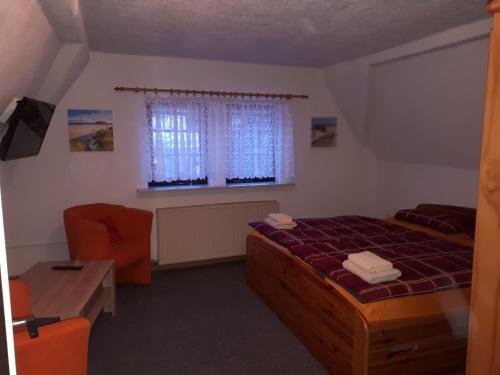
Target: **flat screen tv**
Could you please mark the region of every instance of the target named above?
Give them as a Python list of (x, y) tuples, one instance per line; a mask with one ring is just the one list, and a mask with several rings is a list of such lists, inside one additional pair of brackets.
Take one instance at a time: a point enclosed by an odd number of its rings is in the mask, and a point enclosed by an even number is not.
[(8, 128), (0, 144), (0, 159), (4, 161), (33, 156), (37, 155), (39, 152), (52, 117), (55, 110), (55, 105), (25, 97), (18, 101), (14, 111), (7, 121)]

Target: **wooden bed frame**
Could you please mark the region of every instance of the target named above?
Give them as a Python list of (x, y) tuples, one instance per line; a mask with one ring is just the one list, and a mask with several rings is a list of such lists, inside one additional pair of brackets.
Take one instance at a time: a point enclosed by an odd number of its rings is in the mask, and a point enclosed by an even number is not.
[(288, 327), (332, 375), (353, 374), (357, 375), (374, 374), (438, 374), (461, 373), (465, 370), (468, 314), (453, 315), (453, 330), (449, 323), (450, 317), (443, 314), (414, 318), (392, 320), (374, 323), (368, 322), (358, 310), (338, 292), (315, 273), (310, 266), (274, 247), (263, 239), (250, 235), (247, 240), (246, 277), (248, 285)]

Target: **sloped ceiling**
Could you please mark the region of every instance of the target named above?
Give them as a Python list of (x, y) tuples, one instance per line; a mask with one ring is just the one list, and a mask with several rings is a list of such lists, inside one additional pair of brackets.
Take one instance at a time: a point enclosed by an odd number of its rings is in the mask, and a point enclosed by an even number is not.
[(83, 19), (80, 7), (80, 0), (38, 0), (38, 2), (47, 17), (50, 21), (55, 31), (58, 35), (60, 39), (68, 43), (77, 44), (82, 44), (86, 42), (86, 35), (85, 33)]
[(0, 50), (2, 54), (0, 61), (0, 114), (14, 97), (28, 96), (55, 103), (59, 101), (77, 77), (88, 61), (89, 56), (82, 16), (79, 5), (79, 0), (16, 0), (14, 1), (0, 1)]
[(332, 65), (324, 69), (325, 79), (337, 102), (344, 118), (360, 142), (371, 149), (379, 160), (434, 165), (477, 170), (479, 163), (480, 147), (486, 85), (488, 50), (488, 35), (491, 28), (491, 18), (463, 26), (389, 50), (350, 61)]
[(90, 49), (98, 51), (125, 54), (151, 55), (289, 65), (322, 66), (348, 60), (419, 39), (450, 28), (489, 17), (485, 10), (485, 0), (305, 0), (270, 1), (263, 0), (80, 0)]
[(62, 44), (36, 0), (18, 0), (14, 1), (0, 1), (0, 50), (2, 54), (0, 61), (0, 114), (9, 103), (13, 97), (35, 96)]

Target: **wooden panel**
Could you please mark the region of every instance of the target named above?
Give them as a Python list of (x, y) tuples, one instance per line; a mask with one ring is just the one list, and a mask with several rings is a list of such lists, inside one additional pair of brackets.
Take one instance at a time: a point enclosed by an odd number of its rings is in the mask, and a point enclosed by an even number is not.
[(480, 177), (478, 197), (476, 235), (471, 302), (469, 341), (467, 370), (469, 374), (500, 374), (500, 368), (500, 193), (500, 12), (500, 0), (490, 1), (489, 8), (494, 15), (494, 24), (490, 38), (490, 51), (481, 158)]
[[(231, 257), (245, 254), (245, 244), (246, 236), (251, 232), (252, 228), (248, 226), (249, 222), (261, 220), (270, 213), (279, 211), (278, 201), (255, 201), (193, 206), (162, 208), (157, 209), (157, 220), (158, 256), (160, 266), (178, 263), (192, 262), (214, 258)], [(196, 228), (196, 235), (193, 235), (193, 228)]]
[(247, 283), (292, 331), (320, 362), (333, 374), (446, 374), (463, 372), (465, 365), (467, 326), (468, 314), (460, 314), (453, 316), (440, 315), (386, 321), (374, 323), (366, 322), (358, 310), (333, 288), (325, 282), (307, 265), (275, 248), (270, 244), (254, 236), (249, 236), (247, 243)]
[(452, 349), (448, 348), (442, 352), (437, 351), (430, 355), (426, 354), (424, 358), (417, 356), (410, 358), (402, 358), (401, 360), (383, 364), (370, 366), (369, 373), (371, 375), (441, 375), (450, 374), (457, 375), (465, 373), (465, 354), (466, 350), (463, 346), (460, 348)]
[(107, 300), (110, 296), (109, 295), (110, 288), (103, 288), (101, 284), (96, 290), (94, 294), (85, 307), (82, 312), (82, 316), (88, 319), (91, 323), (93, 325), (99, 314), (102, 311)]
[[(421, 373), (430, 374), (447, 374), (465, 370), (466, 342), (466, 336), (467, 324), (462, 325), (461, 332), (454, 332), (446, 319), (421, 324), (417, 322), (409, 322), (412, 324), (399, 328), (387, 326), (385, 330), (376, 333), (372, 331), (372, 337), (369, 356), (369, 374), (378, 373), (389, 374), (394, 373), (417, 374)], [(466, 324), (466, 318), (462, 319)], [(439, 361), (434, 360), (439, 357)]]
[(467, 315), (460, 316), (461, 322), (460, 326), (453, 327), (449, 324), (449, 320), (445, 318), (435, 318), (427, 321), (419, 319), (419, 321), (405, 319), (401, 325), (392, 323), (391, 321), (380, 324), (370, 324), (370, 330), (371, 334), (370, 341), (370, 346), (371, 350), (376, 351), (382, 349), (387, 349), (387, 344), (394, 346), (404, 346), (411, 342), (423, 341), (430, 337), (439, 337), (456, 342), (461, 342), (464, 347), (467, 336)]
[(238, 255), (236, 256), (224, 257), (207, 259), (195, 261), (187, 262), (173, 263), (169, 264), (161, 265), (156, 264), (152, 265), (152, 272), (159, 271), (176, 269), (189, 268), (200, 267), (210, 265), (226, 263), (240, 262), (245, 260), (245, 255)]
[(102, 285), (104, 288), (106, 296), (104, 308), (103, 308), (105, 312), (110, 312), (114, 318), (116, 314), (116, 299), (117, 301), (116, 292), (116, 277), (115, 268), (114, 263), (108, 272), (103, 280)]
[(342, 297), (326, 284), (319, 282), (317, 276), (308, 274), (297, 262), (269, 248), (269, 244), (249, 235), (247, 253), (247, 281), (249, 285), (309, 349), (314, 356), (332, 373), (339, 374), (363, 374), (364, 370), (359, 368), (360, 362), (354, 361), (355, 353), (353, 353), (356, 344), (353, 335), (356, 316), (356, 311), (344, 301)]

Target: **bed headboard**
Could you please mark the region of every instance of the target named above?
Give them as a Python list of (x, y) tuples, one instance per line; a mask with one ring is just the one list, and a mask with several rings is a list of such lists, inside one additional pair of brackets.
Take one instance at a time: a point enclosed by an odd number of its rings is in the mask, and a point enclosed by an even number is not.
[(445, 212), (461, 214), (466, 216), (470, 216), (475, 218), (476, 214), (476, 209), (474, 208), (465, 207), (449, 205), (433, 204), (420, 204), (415, 208), (424, 209), (429, 209), (441, 211)]

